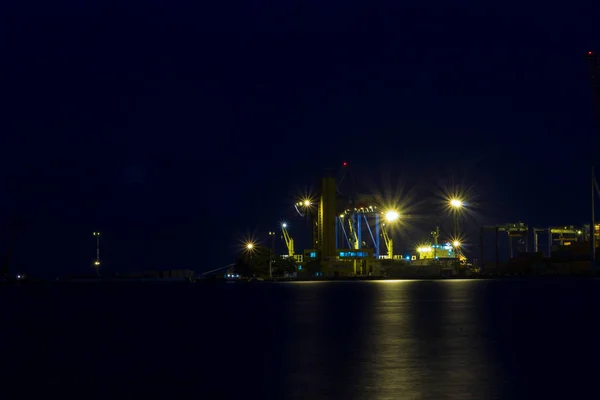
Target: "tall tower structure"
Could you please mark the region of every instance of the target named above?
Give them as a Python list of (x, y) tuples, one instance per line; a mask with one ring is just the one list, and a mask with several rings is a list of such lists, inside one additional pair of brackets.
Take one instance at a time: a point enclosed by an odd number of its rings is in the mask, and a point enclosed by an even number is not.
[[(596, 236), (595, 197), (595, 188), (596, 184), (595, 167), (597, 160), (597, 155), (599, 150), (600, 136), (593, 145), (591, 173), (591, 211), (590, 234), (590, 241), (591, 255), (590, 255), (592, 266), (595, 266), (596, 254)], [(599, 125), (600, 123), (600, 55), (592, 51), (588, 51), (587, 56), (590, 71), (591, 85), (593, 92), (595, 103), (595, 107), (594, 107)]]
[(336, 236), (335, 232), (336, 226), (336, 182), (334, 178), (329, 176), (322, 179), (321, 195), (319, 204), (317, 225), (318, 235), (318, 249), (320, 250), (321, 260), (326, 261), (336, 258)]

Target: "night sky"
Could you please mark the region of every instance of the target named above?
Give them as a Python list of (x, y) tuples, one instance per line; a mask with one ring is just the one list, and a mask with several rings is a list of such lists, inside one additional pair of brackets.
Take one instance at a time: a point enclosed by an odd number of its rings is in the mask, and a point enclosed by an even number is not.
[(0, 249), (5, 251), (11, 223), (16, 217), (23, 223), (13, 264), (18, 270), (49, 276), (88, 272), (96, 250), (92, 231), (101, 230), (106, 268), (116, 271), (168, 268), (214, 269), (232, 261), (241, 240), (249, 234), (262, 239), (283, 220), (290, 221), (300, 250), (308, 244), (306, 222), (294, 215), (293, 201), (316, 184), (327, 167), (336, 171), (347, 160), (360, 190), (398, 199), (415, 215), (399, 247), (411, 247), (435, 225), (440, 191), (467, 187), (475, 210), (464, 223), (472, 233), (481, 224), (523, 221), (530, 225), (581, 225), (589, 220), (589, 160), (598, 135), (585, 55), (588, 50), (600, 50), (599, 3), (595, 1), (561, 2), (400, 1), (388, 2), (278, 1), (217, 2), (206, 9), (175, 1), (81, 1), (71, 3), (4, 1), (0, 7), (2, 123), (0, 138)]

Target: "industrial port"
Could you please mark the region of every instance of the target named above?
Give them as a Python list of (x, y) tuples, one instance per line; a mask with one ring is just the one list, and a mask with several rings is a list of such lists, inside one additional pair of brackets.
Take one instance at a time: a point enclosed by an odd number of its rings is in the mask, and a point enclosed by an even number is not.
[[(452, 227), (441, 234), (439, 226), (432, 226), (429, 240), (416, 244), (410, 254), (398, 254), (390, 230), (404, 218), (402, 210), (382, 204), (375, 196), (341, 192), (338, 188), (348, 175), (348, 164), (344, 161), (336, 178), (330, 174), (322, 178), (315, 196), (299, 199), (294, 206), (296, 212), (309, 221), (311, 228), (310, 248), (298, 251), (287, 223), (281, 223), (281, 235), (287, 247), (287, 254), (276, 256), (274, 243), (270, 247), (260, 246), (252, 241), (247, 241), (236, 263), (227, 267), (224, 276), (228, 279), (240, 279), (248, 275), (266, 278), (301, 279), (370, 278), (429, 278), (524, 275), (575, 275), (596, 273), (597, 245), (600, 234), (600, 227), (595, 218), (595, 197), (600, 194), (594, 171), (596, 159), (591, 159), (591, 187), (590, 222), (563, 226), (534, 227), (522, 222), (512, 222), (479, 227), (478, 251), (466, 252), (463, 244), (464, 238), (459, 222), (460, 213), (469, 207), (468, 200), (453, 195), (445, 199), (448, 212), (453, 220)], [(590, 71), (591, 83), (597, 112), (600, 117), (600, 56), (590, 50), (586, 55)], [(287, 259), (285, 268), (273, 267)], [(277, 232), (268, 232), (273, 241)], [(478, 240), (469, 237), (471, 243)]]
[[(446, 235), (440, 233), (440, 226), (432, 226), (429, 241), (416, 244), (410, 253), (398, 254), (391, 231), (404, 217), (402, 211), (381, 206), (373, 195), (343, 196), (336, 186), (346, 173), (342, 170), (338, 177), (326, 176), (321, 179), (319, 193), (313, 198), (300, 199), (294, 206), (297, 213), (309, 221), (311, 228), (310, 248), (298, 251), (287, 223), (281, 223), (281, 236), (286, 245), (287, 254), (275, 255), (275, 246), (262, 246), (254, 242), (247, 242), (236, 263), (227, 268), (224, 275), (226, 279), (237, 280), (249, 275), (269, 279), (338, 279), (482, 277), (486, 276), (579, 274), (591, 272), (592, 268), (590, 261), (590, 225), (569, 226), (531, 227), (522, 222), (479, 227), (479, 243), (477, 251), (463, 251), (461, 228), (458, 217), (470, 204), (464, 199), (448, 197), (448, 212), (452, 221)], [(284, 270), (274, 266), (284, 260), (293, 267)], [(594, 231), (596, 239), (600, 238), (600, 225), (596, 223)], [(269, 237), (275, 238), (276, 232), (269, 232)], [(348, 168), (345, 161), (341, 169)]]

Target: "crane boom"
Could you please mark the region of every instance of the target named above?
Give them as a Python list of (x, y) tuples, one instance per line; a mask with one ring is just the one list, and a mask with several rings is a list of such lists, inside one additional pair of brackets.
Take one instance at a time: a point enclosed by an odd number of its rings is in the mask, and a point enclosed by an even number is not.
[(294, 241), (292, 237), (289, 234), (288, 230), (287, 230), (285, 225), (282, 225), (281, 229), (282, 229), (283, 236), (285, 241), (288, 252), (289, 257), (294, 257), (295, 252), (294, 245)]

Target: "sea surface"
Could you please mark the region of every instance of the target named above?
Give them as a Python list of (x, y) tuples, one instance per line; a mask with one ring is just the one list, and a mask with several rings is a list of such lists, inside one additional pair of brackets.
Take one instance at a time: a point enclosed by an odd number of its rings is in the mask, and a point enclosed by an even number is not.
[(42, 394), (47, 397), (71, 395), (75, 398), (262, 399), (600, 399), (600, 280), (541, 279), (537, 280), (465, 280), (223, 284), (149, 283), (58, 284), (0, 287), (2, 349), (0, 355), (2, 392), (11, 394), (6, 398), (24, 398)]

